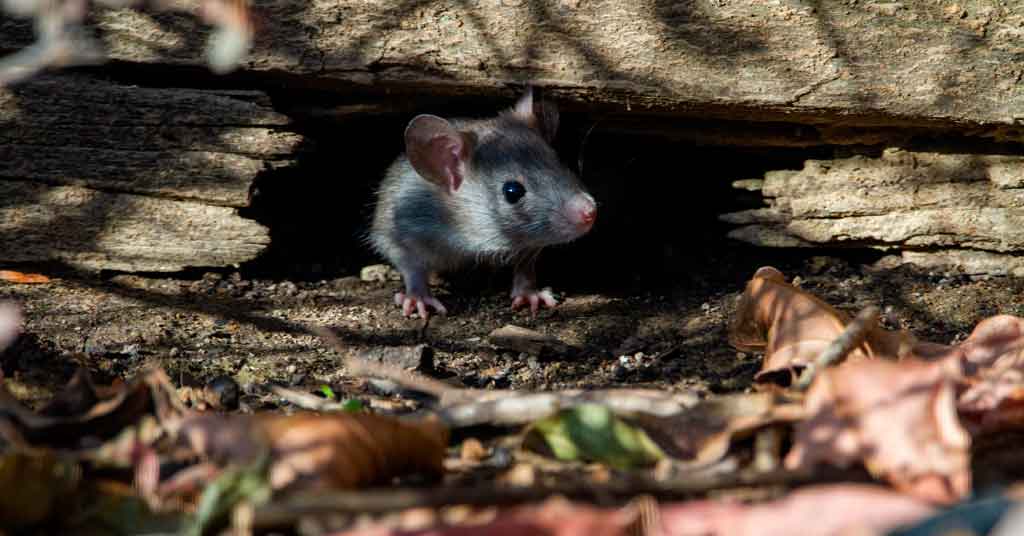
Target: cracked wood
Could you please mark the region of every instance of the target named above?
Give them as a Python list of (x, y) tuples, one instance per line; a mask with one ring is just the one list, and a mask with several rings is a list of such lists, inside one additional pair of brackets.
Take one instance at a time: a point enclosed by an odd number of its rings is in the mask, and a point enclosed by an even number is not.
[[(659, 0), (626, 3), (614, 0), (398, 0), (343, 0), (336, 2), (260, 2), (256, 7), (261, 24), (255, 50), (244, 67), (251, 73), (295, 75), (323, 87), (346, 88), (353, 84), (375, 92), (384, 89), (416, 93), (510, 96), (507, 84), (533, 81), (552, 90), (568, 104), (594, 111), (632, 113), (644, 110), (695, 115), (819, 123), (823, 120), (850, 125), (917, 125), (935, 122), (951, 125), (1004, 125), (1012, 130), (1024, 107), (1019, 57), (1024, 51), (1024, 16), (1019, 3), (906, 1), (885, 4), (831, 0), (818, 2), (741, 0), (718, 2)], [(208, 31), (193, 17), (122, 9), (103, 11), (95, 18), (112, 58), (135, 63), (202, 66), (204, 41)], [(30, 35), (24, 23), (0, 22), (0, 49), (12, 50), (27, 44)]]

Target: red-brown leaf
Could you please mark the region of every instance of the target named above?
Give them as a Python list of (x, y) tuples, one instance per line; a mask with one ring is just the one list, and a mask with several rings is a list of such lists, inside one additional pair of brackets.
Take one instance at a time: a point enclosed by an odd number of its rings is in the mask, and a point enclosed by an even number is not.
[(883, 534), (892, 529), (915, 522), (933, 513), (934, 509), (925, 503), (879, 486), (856, 484), (836, 484), (809, 487), (798, 490), (777, 501), (753, 505), (747, 505), (709, 500), (663, 505), (661, 511), (663, 534), (669, 536), (834, 536), (855, 533), (861, 535)]
[(50, 278), (42, 274), (28, 273), (24, 273), (16, 271), (4, 270), (0, 270), (0, 280), (1, 280), (13, 283), (26, 284), (33, 284), (46, 283), (50, 282)]
[(321, 415), (308, 413), (289, 416), (270, 414), (251, 416), (202, 415), (187, 419), (182, 426), (182, 433), (195, 450), (217, 459), (234, 461), (251, 460), (268, 447), (271, 455), (270, 483), (276, 489), (292, 486), (307, 488), (355, 488), (388, 482), (394, 477), (417, 473), (436, 476), (443, 473), (443, 461), (448, 438), (448, 429), (433, 420), (405, 421), (391, 417), (360, 413)]
[(879, 360), (854, 363), (824, 371), (813, 383), (805, 401), (809, 419), (797, 425), (795, 443), (785, 462), (788, 469), (806, 468), (823, 463), (844, 466), (861, 461), (876, 476), (885, 479), (901, 490), (926, 500), (942, 503), (953, 502), (964, 497), (970, 490), (969, 436), (960, 423), (955, 404), (955, 381), (959, 378), (960, 362), (954, 359), (935, 362), (908, 360), (897, 363)]

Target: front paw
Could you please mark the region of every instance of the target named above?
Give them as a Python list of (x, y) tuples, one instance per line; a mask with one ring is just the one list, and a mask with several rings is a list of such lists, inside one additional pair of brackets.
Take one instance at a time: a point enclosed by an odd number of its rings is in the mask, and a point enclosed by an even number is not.
[(549, 309), (555, 307), (557, 303), (550, 290), (545, 289), (540, 291), (534, 290), (517, 291), (513, 293), (512, 309), (516, 310), (525, 306), (528, 304), (533, 315), (537, 313), (542, 304)]
[(399, 292), (394, 295), (394, 302), (403, 309), (403, 313), (406, 317), (410, 317), (414, 311), (418, 312), (422, 319), (427, 319), (429, 316), (428, 306), (432, 307), (437, 313), (444, 316), (448, 313), (442, 303), (430, 294), (422, 295), (407, 294)]

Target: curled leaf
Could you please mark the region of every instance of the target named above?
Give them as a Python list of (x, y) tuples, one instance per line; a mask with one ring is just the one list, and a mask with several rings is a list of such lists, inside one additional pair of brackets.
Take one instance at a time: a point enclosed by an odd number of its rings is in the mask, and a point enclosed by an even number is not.
[[(729, 341), (736, 348), (745, 351), (765, 352), (762, 369), (754, 379), (760, 382), (776, 382), (788, 387), (797, 375), (840, 335), (849, 321), (849, 317), (816, 297), (786, 282), (783, 274), (773, 267), (762, 267), (756, 271), (741, 295), (736, 314), (730, 328)], [(875, 326), (867, 334), (864, 342), (853, 349), (847, 356), (847, 362), (882, 356), (894, 358), (906, 355), (916, 342), (911, 335), (904, 332), (888, 332)]]
[(124, 428), (135, 424), (146, 415), (153, 415), (164, 426), (179, 418), (183, 412), (174, 389), (165, 373), (158, 369), (146, 371), (129, 383), (120, 382), (108, 387), (95, 386), (86, 370), (80, 369), (64, 389), (38, 413), (25, 408), (0, 384), (0, 423), (6, 422), (10, 427), (0, 427), (0, 434), (8, 429), (15, 431), (31, 445), (71, 448), (113, 438), (122, 432)]
[(318, 488), (355, 488), (387, 482), (394, 477), (417, 473), (435, 476), (442, 474), (444, 456), (448, 438), (447, 428), (431, 420), (411, 421), (364, 413), (345, 413), (327, 415), (307, 414), (242, 416), (201, 415), (186, 420), (181, 427), (181, 435), (196, 451), (220, 461), (235, 461), (253, 460), (270, 450), (269, 481), (274, 489), (289, 487)]
[(648, 436), (642, 429), (631, 425), (618, 418), (608, 407), (598, 404), (581, 404), (533, 424), (530, 433), (539, 435), (557, 459), (570, 461), (575, 460), (597, 461), (618, 468), (626, 468), (651, 465), (664, 458), (665, 454)]
[(809, 418), (797, 425), (795, 444), (784, 462), (789, 469), (810, 468), (822, 462), (842, 466), (861, 461), (872, 474), (890, 482), (898, 489), (933, 502), (950, 503), (964, 497), (970, 491), (970, 437), (960, 423), (955, 404), (955, 381), (959, 376), (960, 362), (955, 360), (932, 362), (907, 360), (897, 363), (882, 361), (865, 361), (827, 370), (817, 378), (808, 393), (805, 404)]

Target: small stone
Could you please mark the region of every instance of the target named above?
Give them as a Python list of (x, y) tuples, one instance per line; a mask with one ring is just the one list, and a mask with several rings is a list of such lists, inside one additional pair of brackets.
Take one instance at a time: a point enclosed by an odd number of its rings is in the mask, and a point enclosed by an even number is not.
[(180, 349), (177, 347), (173, 347), (169, 350), (168, 354), (170, 358), (175, 358), (179, 356), (180, 354)]
[(360, 353), (360, 359), (402, 367), (407, 370), (429, 371), (433, 369), (434, 349), (426, 344), (407, 346), (383, 347), (370, 348)]
[(469, 438), (462, 442), (460, 453), (460, 457), (463, 461), (470, 462), (478, 462), (487, 457), (487, 450), (480, 441), (474, 438)]
[(502, 479), (506, 483), (510, 485), (522, 487), (530, 487), (536, 482), (536, 469), (531, 465), (521, 463), (514, 466), (504, 474)]
[(233, 410), (238, 408), (241, 389), (236, 381), (229, 376), (224, 375), (214, 378), (206, 387), (206, 391), (209, 401), (214, 404), (217, 408), (228, 410)]
[(401, 274), (389, 265), (383, 264), (376, 264), (363, 267), (360, 272), (360, 279), (365, 282), (384, 282), (401, 280)]
[(564, 355), (570, 352), (572, 348), (555, 337), (526, 328), (512, 325), (507, 325), (491, 332), (487, 337), (490, 343), (500, 348), (513, 350), (528, 353), (532, 355), (539, 355), (546, 351), (552, 352), (556, 355)]
[(293, 296), (297, 294), (298, 290), (296, 284), (290, 281), (283, 281), (278, 286), (279, 291), (288, 296)]

